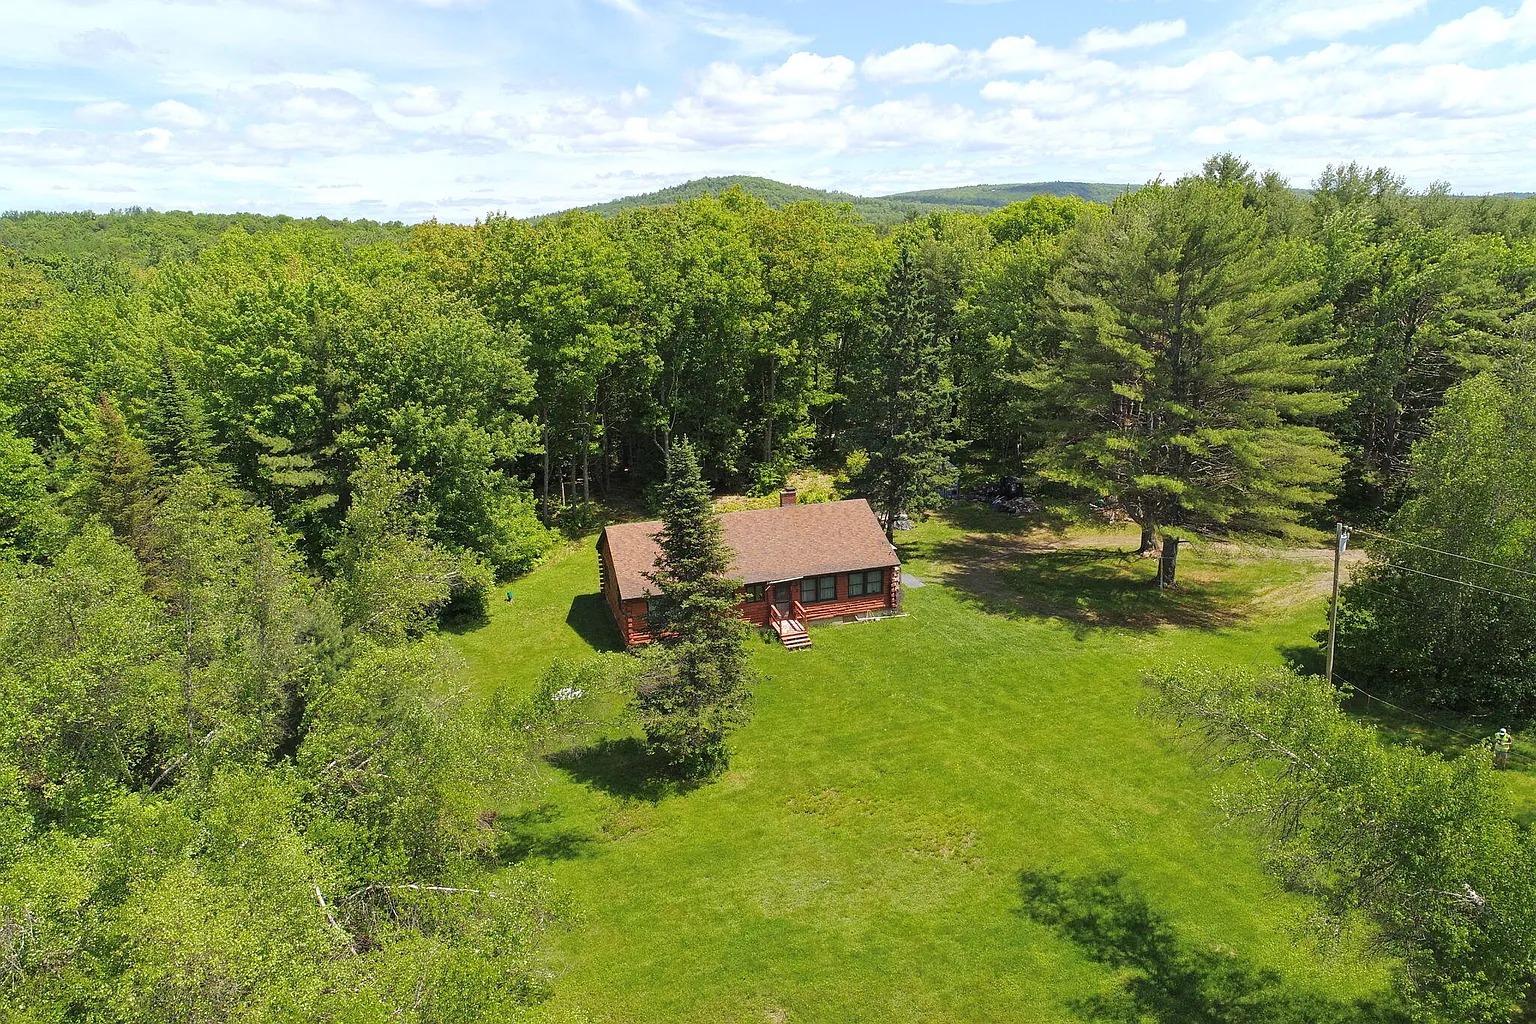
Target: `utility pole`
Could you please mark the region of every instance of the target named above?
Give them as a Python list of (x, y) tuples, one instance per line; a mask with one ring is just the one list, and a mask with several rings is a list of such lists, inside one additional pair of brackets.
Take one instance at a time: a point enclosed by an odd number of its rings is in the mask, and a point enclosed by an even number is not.
[(1345, 552), (1350, 535), (1348, 528), (1341, 522), (1336, 522), (1336, 539), (1334, 555), (1333, 578), (1329, 622), (1329, 637), (1327, 654), (1326, 675), (1329, 685), (1333, 684), (1337, 624), (1342, 556)]

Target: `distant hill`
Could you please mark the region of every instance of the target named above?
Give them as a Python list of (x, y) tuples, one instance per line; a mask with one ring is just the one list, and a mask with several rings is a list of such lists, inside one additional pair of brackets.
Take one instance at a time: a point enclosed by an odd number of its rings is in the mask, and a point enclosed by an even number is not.
[(790, 184), (756, 176), (703, 177), (661, 190), (579, 208), (607, 216), (636, 208), (664, 206), (705, 195), (715, 195), (736, 186), (777, 208), (796, 202), (849, 203), (865, 219), (878, 223), (895, 223), (936, 210), (990, 211), (1036, 195), (1074, 196), (1097, 202), (1108, 202), (1135, 187), (1130, 185), (1058, 181), (1033, 183), (978, 185), (869, 197)]
[(1044, 182), (1005, 184), (987, 184), (899, 193), (879, 198), (883, 201), (905, 202), (950, 208), (956, 207), (997, 209), (1036, 195), (1073, 196), (1093, 202), (1108, 203), (1137, 187), (1132, 185), (1084, 182), (1050, 181)]

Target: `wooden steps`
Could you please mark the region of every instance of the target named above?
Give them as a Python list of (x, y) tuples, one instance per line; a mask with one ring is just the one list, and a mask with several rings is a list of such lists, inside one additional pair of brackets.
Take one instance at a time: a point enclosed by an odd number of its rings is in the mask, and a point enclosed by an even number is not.
[(787, 650), (797, 650), (809, 648), (812, 644), (805, 626), (802, 622), (791, 618), (785, 618), (774, 622), (773, 628)]

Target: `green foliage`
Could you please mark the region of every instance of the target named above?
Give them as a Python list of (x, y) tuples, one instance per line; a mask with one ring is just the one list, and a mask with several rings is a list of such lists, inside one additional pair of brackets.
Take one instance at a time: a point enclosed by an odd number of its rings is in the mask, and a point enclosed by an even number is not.
[(1239, 788), (1224, 801), (1229, 813), (1252, 822), (1265, 836), (1273, 869), (1288, 885), (1317, 897), (1325, 913), (1324, 930), (1336, 930), (1354, 918), (1369, 922), (1373, 937), (1401, 961), (1400, 990), (1419, 1020), (1508, 1021), (1528, 992), (1536, 967), (1528, 938), (1536, 924), (1536, 845), (1513, 817), (1506, 790), (1497, 783), (1485, 752), (1476, 749), (1449, 763), (1433, 755), (1380, 743), (1371, 729), (1349, 720), (1339, 709), (1340, 694), (1321, 680), (1277, 671), (1255, 677), (1244, 672), (1180, 669), (1154, 675), (1154, 711), (1207, 741), (1237, 776)]
[(181, 707), (188, 735), (196, 740), (190, 758), (199, 769), (226, 762), (259, 763), (276, 751), (291, 750), (296, 744), (304, 695), (332, 672), (340, 628), (334, 611), (322, 600), (289, 536), (277, 527), (271, 511), (231, 491), (206, 470), (191, 470), (176, 478), (155, 514), (155, 563), (148, 585), (179, 624), (172, 647), (180, 679)]
[(1306, 423), (1339, 408), (1339, 398), (1323, 388), (1325, 344), (1309, 344), (1300, 338), (1315, 315), (1305, 309), (1315, 287), (1294, 275), (1282, 253), (1265, 243), (1263, 216), (1246, 206), (1241, 190), (1190, 178), (1171, 186), (1154, 185), (1117, 203), (1110, 217), (1084, 228), (1051, 292), (1051, 310), (1061, 341), (1061, 356), (1042, 392), (1054, 421), (1053, 437), (1039, 459), (1042, 475), (1102, 495), (1114, 496), (1143, 528), (1143, 551), (1155, 550), (1164, 526), (1290, 534), (1328, 496), (1341, 464), (1326, 433)]
[(195, 360), (204, 404), (240, 482), (271, 504), (283, 523), (299, 532), (314, 560), (331, 544), (347, 507), (346, 482), (365, 451), (389, 440), (407, 469), (425, 475), (429, 498), (438, 507), (440, 539), (453, 546), (500, 551), (511, 539), (502, 532), (517, 486), (504, 467), (533, 446), (533, 429), (520, 411), (531, 396), (521, 336), (493, 328), (468, 300), (441, 291), (408, 270), (403, 252), (380, 246), (347, 251), (335, 238), (312, 230), (292, 230), (254, 237), (234, 230), (190, 262), (171, 264), (156, 277), (154, 293), (167, 337)]
[(954, 480), (950, 457), (956, 447), (951, 437), (952, 386), (945, 372), (946, 353), (927, 305), (914, 250), (903, 246), (882, 300), (878, 330), (866, 351), (866, 362), (859, 377), (865, 385), (849, 414), (855, 424), (851, 433), (867, 454), (865, 467), (855, 484), (866, 494), (891, 538), (896, 518), (902, 513), (926, 511), (937, 499), (938, 490)]
[(93, 427), (79, 458), (79, 469), (70, 501), (79, 519), (97, 518), (108, 525), (119, 538), (143, 556), (148, 550), (155, 502), (154, 463), (142, 441), (130, 431), (112, 398), (103, 392), (98, 399)]
[(518, 791), (526, 741), (465, 711), (441, 686), (455, 667), (432, 647), (346, 645), (295, 550), (268, 512), (232, 494), (205, 471), (178, 476), (155, 510), (156, 560), (150, 577), (101, 524), (88, 524), (50, 564), (0, 569), (0, 1014), (8, 1019), (116, 1021), (406, 1020), (436, 1022), (505, 1018), (543, 995), (535, 957), (559, 900), (525, 872), (491, 876), (480, 867), (490, 837), (477, 813)]
[(1447, 389), (1476, 370), (1486, 355), (1507, 347), (1505, 342), (1489, 335), (1488, 323), (1504, 320), (1529, 294), (1529, 284), (1507, 273), (1514, 258), (1504, 238), (1468, 234), (1463, 221), (1464, 207), (1438, 191), (1415, 197), (1387, 170), (1350, 165), (1330, 168), (1319, 180), (1313, 202), (1315, 274), (1322, 285), (1321, 298), (1333, 305), (1333, 327), (1342, 359), (1337, 385), (1352, 396), (1337, 428), (1353, 457), (1346, 481), (1348, 501), (1363, 512), (1395, 498), (1409, 469), (1409, 450)]
[(654, 588), (647, 625), (656, 638), (635, 700), (650, 750), (688, 779), (708, 778), (724, 770), (729, 758), (725, 738), (748, 719), (753, 679), (746, 652), (747, 627), (736, 615), (738, 581), (730, 577), (731, 559), (691, 442), (680, 438), (670, 451), (668, 481), (661, 503), (662, 526), (656, 537), (660, 552), (654, 573), (646, 576)]
[(539, 679), (533, 696), (523, 703), (514, 705), (503, 691), (493, 697), (493, 715), (502, 716), (509, 726), (522, 734), (535, 752), (547, 753), (589, 744), (625, 720), (635, 693), (640, 666), (636, 659), (627, 655), (611, 654), (578, 660), (564, 657), (553, 662)]
[(1482, 709), (1524, 720), (1536, 714), (1536, 580), (1527, 575), (1536, 559), (1536, 371), (1521, 362), (1479, 375), (1451, 390), (1412, 454), (1406, 501), (1384, 529), (1397, 541), (1356, 540), (1371, 551), (1371, 561), (1353, 573), (1342, 595), (1339, 631), (1339, 670), (1351, 679), (1420, 695), (1435, 704), (1464, 709)]
[(54, 553), (63, 542), (68, 527), (49, 488), (50, 475), (30, 440), (15, 436), (0, 419), (0, 556), (8, 552), (25, 559), (37, 559)]
[(90, 818), (121, 787), (148, 787), (186, 749), (190, 739), (171, 647), (172, 623), (145, 591), (145, 578), (133, 556), (100, 525), (90, 525), (71, 541), (52, 564), (10, 571), (0, 599), (0, 700), (3, 758), (26, 803), (44, 821)]
[(361, 465), (349, 480), (352, 501), (332, 556), (339, 573), (336, 589), (337, 603), (347, 624), (361, 634), (387, 643), (423, 634), (436, 615), (458, 594), (482, 607), (494, 582), (489, 568), (472, 554), (453, 554), (432, 541), (435, 508), (424, 498), (425, 478), (401, 469), (388, 444), (361, 456)]
[[(154, 267), (171, 260), (190, 258), (232, 229), (257, 234), (289, 230), (299, 222), (295, 218), (244, 213), (218, 214), (132, 209), (105, 213), (57, 213), (36, 211), (0, 213), (0, 245), (41, 263), (95, 260), (118, 261), (136, 267)], [(304, 219), (305, 227), (322, 230), (353, 246), (401, 238), (406, 230), (400, 223), (379, 223), (367, 220), (333, 220), (321, 217)]]
[(144, 423), (146, 446), (159, 474), (168, 478), (194, 467), (213, 468), (216, 457), (212, 430), (208, 425), (199, 400), (187, 383), (168, 349), (162, 346), (159, 352), (159, 372), (151, 381)]
[(360, 649), (349, 669), (312, 694), (306, 706), (297, 766), (312, 783), (316, 814), (309, 833), (334, 854), (336, 862), (347, 871), (346, 884), (361, 885), (368, 879), (437, 875), (455, 855), (475, 849), (476, 822), (465, 786), (481, 774), (474, 735), (454, 713), (454, 696), (434, 693), (433, 682), (449, 670), (443, 651), (427, 643)]

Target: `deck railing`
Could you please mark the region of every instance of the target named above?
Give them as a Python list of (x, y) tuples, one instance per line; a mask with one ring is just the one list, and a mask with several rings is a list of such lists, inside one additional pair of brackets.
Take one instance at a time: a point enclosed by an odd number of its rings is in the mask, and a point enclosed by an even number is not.
[(786, 613), (779, 609), (776, 602), (769, 601), (769, 625), (777, 631), (778, 624), (787, 621), (795, 621), (803, 627), (805, 623), (804, 605), (796, 598), (792, 598), (790, 612)]

